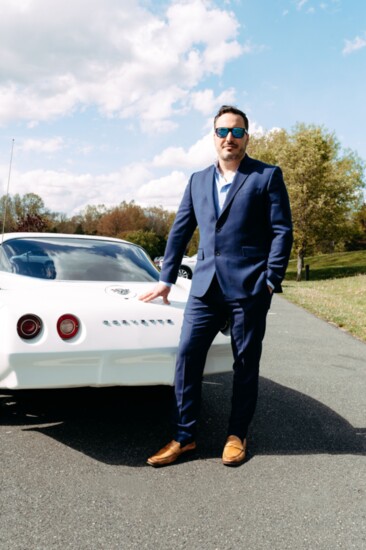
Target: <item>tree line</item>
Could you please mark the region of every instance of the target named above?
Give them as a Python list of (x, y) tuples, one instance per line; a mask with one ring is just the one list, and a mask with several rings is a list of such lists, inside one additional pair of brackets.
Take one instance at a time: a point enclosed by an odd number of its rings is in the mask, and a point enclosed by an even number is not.
[[(352, 150), (343, 150), (334, 134), (319, 126), (299, 124), (291, 131), (281, 130), (273, 131), (261, 137), (251, 136), (248, 151), (249, 155), (271, 164), (279, 165), (283, 171), (290, 197), (294, 227), (294, 241), (293, 254), (298, 260), (298, 278), (300, 278), (305, 256), (336, 251), (366, 249), (366, 205), (363, 193), (365, 188), (364, 163)], [(0, 198), (0, 220), (6, 232), (31, 231), (100, 235), (122, 238), (143, 246), (152, 258), (163, 255), (168, 234), (176, 214), (161, 207), (142, 207), (132, 202), (122, 202), (118, 205), (108, 208), (104, 205), (88, 205), (80, 214), (69, 217), (63, 213), (49, 211), (40, 196), (34, 193), (28, 193), (22, 196), (17, 195)], [(190, 255), (197, 251), (199, 236), (196, 230), (186, 253)]]

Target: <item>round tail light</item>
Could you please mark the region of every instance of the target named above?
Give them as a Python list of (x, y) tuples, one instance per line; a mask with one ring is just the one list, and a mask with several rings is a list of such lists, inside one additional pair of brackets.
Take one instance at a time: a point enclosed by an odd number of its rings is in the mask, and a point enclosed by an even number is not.
[(63, 340), (67, 340), (72, 338), (78, 333), (80, 324), (76, 316), (69, 314), (64, 314), (58, 319), (57, 324), (57, 330), (59, 335)]
[(37, 316), (33, 314), (27, 314), (18, 319), (17, 326), (17, 331), (19, 336), (24, 339), (29, 340), (34, 338), (38, 336), (41, 331), (42, 327), (42, 323), (41, 319)]

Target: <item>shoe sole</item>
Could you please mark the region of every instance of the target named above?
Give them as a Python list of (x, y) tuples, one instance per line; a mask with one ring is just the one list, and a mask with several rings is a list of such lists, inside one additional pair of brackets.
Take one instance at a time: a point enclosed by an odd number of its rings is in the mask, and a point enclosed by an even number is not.
[(195, 451), (196, 451), (196, 447), (195, 447), (191, 449), (188, 449), (179, 454), (176, 458), (168, 460), (169, 461), (155, 462), (149, 460), (151, 459), (147, 459), (146, 464), (155, 468), (157, 468), (167, 466), (175, 463), (180, 459), (186, 455)]
[(236, 461), (226, 461), (222, 460), (222, 464), (226, 466), (232, 467), (236, 467), (242, 465), (245, 461), (246, 457), (245, 456), (242, 460)]

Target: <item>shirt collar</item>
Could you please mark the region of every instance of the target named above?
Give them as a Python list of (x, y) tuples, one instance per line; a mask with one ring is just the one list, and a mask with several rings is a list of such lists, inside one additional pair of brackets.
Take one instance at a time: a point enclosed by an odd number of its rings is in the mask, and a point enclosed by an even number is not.
[(214, 165), (215, 167), (215, 179), (217, 184), (224, 185), (228, 185), (232, 183), (234, 179), (236, 172), (233, 176), (232, 180), (229, 182), (226, 181), (224, 177), (219, 168), (219, 163), (217, 160)]

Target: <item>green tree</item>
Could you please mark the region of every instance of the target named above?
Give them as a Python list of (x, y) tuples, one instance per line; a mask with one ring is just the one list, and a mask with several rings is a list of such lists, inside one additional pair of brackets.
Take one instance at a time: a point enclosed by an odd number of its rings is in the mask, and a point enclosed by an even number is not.
[(43, 199), (39, 195), (32, 193), (28, 193), (22, 196), (18, 194), (11, 196), (3, 196), (0, 201), (0, 208), (3, 225), (5, 215), (5, 231), (45, 231), (50, 229), (52, 225), (52, 215), (48, 209), (46, 209)]
[(366, 249), (366, 203), (363, 203), (359, 209), (352, 213), (350, 221), (350, 229), (349, 236), (346, 241), (346, 250), (362, 250)]
[(10, 232), (15, 231), (17, 221), (15, 211), (13, 198), (9, 195), (7, 196), (5, 195), (0, 198), (0, 211), (1, 229), (6, 232)]
[(123, 235), (123, 239), (128, 241), (139, 245), (144, 248), (151, 258), (161, 255), (161, 239), (157, 234), (152, 231), (145, 231), (140, 229), (138, 230), (127, 232)]
[(160, 207), (149, 207), (144, 209), (145, 218), (145, 228), (148, 232), (150, 230), (162, 237), (166, 240), (170, 230), (173, 221), (175, 217), (175, 213), (173, 213)]
[(18, 193), (14, 197), (14, 205), (16, 214), (19, 219), (28, 215), (44, 215), (48, 213), (45, 207), (43, 199), (38, 195), (34, 193), (27, 193), (21, 197)]
[(339, 143), (334, 134), (319, 126), (298, 124), (290, 134), (285, 131), (272, 132), (261, 138), (251, 138), (250, 154), (267, 162), (277, 164), (282, 168), (290, 197), (294, 227), (294, 250), (297, 256), (297, 279), (301, 280), (301, 272), (303, 268), (305, 255), (323, 250), (330, 246), (334, 247), (337, 243), (342, 245), (349, 226), (349, 215), (360, 206), (364, 184), (364, 165), (354, 152), (348, 150), (342, 151)]
[(77, 233), (77, 228), (81, 226), (81, 216), (79, 215), (69, 218), (66, 214), (62, 213), (54, 213), (52, 216), (52, 231), (56, 233), (60, 233), (71, 234)]
[(98, 205), (87, 205), (86, 207), (80, 215), (80, 223), (83, 229), (83, 232), (88, 235), (96, 235), (98, 232), (98, 225), (101, 218), (107, 213), (107, 209), (103, 203)]
[(50, 213), (46, 208), (43, 199), (38, 195), (34, 193), (28, 193), (20, 197), (17, 193), (14, 197), (14, 205), (17, 219), (15, 231), (26, 231), (28, 232), (33, 231), (40, 232), (49, 230), (51, 227), (51, 217)]

